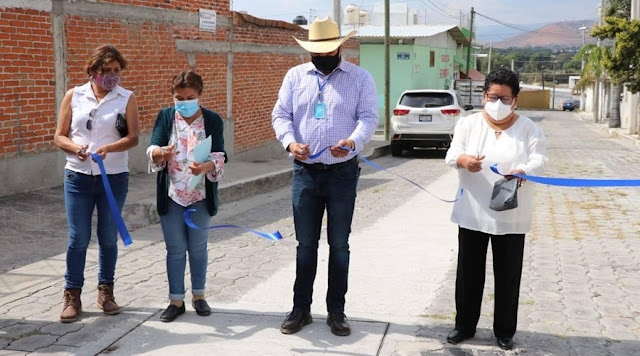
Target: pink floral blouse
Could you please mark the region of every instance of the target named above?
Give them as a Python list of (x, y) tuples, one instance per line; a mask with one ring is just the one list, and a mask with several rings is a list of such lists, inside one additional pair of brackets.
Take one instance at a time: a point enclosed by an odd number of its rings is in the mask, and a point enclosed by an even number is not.
[[(204, 180), (202, 177), (194, 190), (189, 189), (189, 182), (196, 178), (188, 167), (191, 162), (194, 162), (194, 148), (202, 141), (206, 138), (203, 116), (198, 117), (189, 125), (176, 110), (173, 130), (168, 146), (175, 144), (175, 148), (176, 154), (172, 160), (168, 162), (168, 171), (170, 183), (168, 195), (174, 201), (182, 206), (186, 207), (205, 198), (206, 194)], [(214, 162), (215, 169), (204, 174), (208, 180), (214, 182), (221, 180), (224, 174), (224, 152), (211, 152), (208, 159)], [(153, 149), (159, 147), (154, 145), (147, 148), (147, 155), (149, 159), (149, 172), (156, 172), (164, 169), (167, 162), (155, 163), (152, 158)]]

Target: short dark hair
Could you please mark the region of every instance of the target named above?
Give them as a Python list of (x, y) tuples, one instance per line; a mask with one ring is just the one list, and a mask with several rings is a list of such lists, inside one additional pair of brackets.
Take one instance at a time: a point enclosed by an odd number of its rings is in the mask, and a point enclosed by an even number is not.
[(203, 90), (203, 81), (201, 76), (194, 71), (190, 70), (186, 70), (188, 71), (183, 71), (175, 76), (173, 77), (171, 91), (173, 95), (177, 89), (182, 88), (191, 88), (197, 91), (200, 96)]
[(119, 62), (121, 69), (125, 69), (127, 65), (127, 62), (124, 57), (112, 44), (106, 44), (96, 48), (90, 57), (86, 66), (86, 70), (87, 74), (91, 75), (91, 71), (99, 72), (104, 66), (110, 63), (115, 60)]
[(486, 93), (489, 89), (491, 85), (495, 84), (502, 85), (506, 85), (510, 87), (514, 96), (518, 95), (520, 90), (519, 79), (518, 74), (506, 68), (500, 68), (490, 72), (486, 77), (484, 86), (483, 91)]

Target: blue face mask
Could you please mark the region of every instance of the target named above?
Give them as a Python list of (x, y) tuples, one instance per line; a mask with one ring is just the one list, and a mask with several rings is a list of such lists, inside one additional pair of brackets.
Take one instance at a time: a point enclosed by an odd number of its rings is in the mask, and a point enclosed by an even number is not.
[(192, 99), (194, 100), (189, 100), (175, 101), (175, 108), (182, 117), (188, 118), (194, 115), (198, 111), (199, 107), (199, 99)]

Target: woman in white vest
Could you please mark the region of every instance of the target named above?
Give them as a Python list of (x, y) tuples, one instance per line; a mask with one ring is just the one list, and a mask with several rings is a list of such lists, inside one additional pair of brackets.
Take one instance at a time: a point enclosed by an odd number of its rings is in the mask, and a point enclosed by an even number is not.
[(104, 45), (95, 49), (85, 67), (89, 78), (87, 83), (69, 90), (63, 99), (60, 107), (54, 141), (66, 154), (64, 186), (65, 202), (69, 228), (69, 242), (67, 251), (63, 310), (60, 317), (62, 322), (72, 322), (77, 320), (82, 308), (80, 296), (84, 281), (84, 271), (87, 249), (91, 236), (91, 220), (94, 209), (97, 209), (97, 233), (99, 248), (98, 305), (108, 316), (121, 312), (113, 295), (115, 267), (118, 253), (116, 224), (110, 213), (98, 165), (90, 158), (90, 153), (99, 154), (103, 160), (109, 183), (119, 209), (123, 208), (128, 190), (128, 150), (138, 144), (139, 129), (137, 101), (133, 93), (119, 85), (121, 71), (127, 67), (127, 61), (113, 45)]

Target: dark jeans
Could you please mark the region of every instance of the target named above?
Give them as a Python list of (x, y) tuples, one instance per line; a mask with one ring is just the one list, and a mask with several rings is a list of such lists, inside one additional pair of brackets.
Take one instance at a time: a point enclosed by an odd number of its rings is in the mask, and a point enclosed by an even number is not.
[(519, 294), (523, 261), (525, 234), (492, 235), (459, 227), (459, 247), (455, 295), (456, 305), (456, 328), (465, 334), (470, 335), (475, 334), (476, 326), (480, 316), (486, 269), (486, 257), (489, 239), (491, 240), (495, 286), (494, 315), (494, 333), (496, 337), (513, 337), (516, 331)]
[(294, 309), (298, 310), (309, 311), (312, 303), (313, 285), (316, 276), (318, 248), (324, 211), (328, 212), (327, 233), (330, 250), (328, 269), (328, 289), (326, 297), (327, 311), (332, 312), (343, 312), (347, 289), (350, 252), (348, 243), (355, 202), (357, 185), (360, 169), (355, 160), (336, 168), (320, 169), (308, 168), (295, 161), (294, 165), (292, 197), (295, 231), (298, 243), (296, 261), (296, 280), (294, 286)]
[[(70, 289), (82, 288), (84, 283), (84, 272), (87, 248), (90, 242), (91, 234), (91, 225), (94, 208), (97, 208), (97, 233), (99, 249), (98, 259), (99, 263), (98, 283), (112, 284), (114, 280), (114, 273), (118, 253), (116, 224), (111, 214), (100, 175), (94, 176), (80, 173), (65, 169), (64, 192), (66, 210), (69, 228), (69, 241), (66, 259), (65, 288)], [(114, 197), (120, 211), (122, 211), (128, 191), (128, 172), (117, 174), (109, 174), (108, 178)]]

